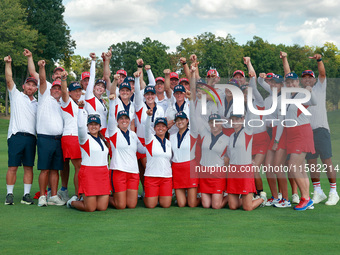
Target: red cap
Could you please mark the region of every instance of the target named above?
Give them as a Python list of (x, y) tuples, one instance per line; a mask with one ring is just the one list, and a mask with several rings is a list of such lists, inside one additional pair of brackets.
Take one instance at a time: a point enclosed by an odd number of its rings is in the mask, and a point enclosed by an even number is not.
[(241, 74), (244, 78), (245, 76), (245, 75), (243, 71), (241, 70), (237, 70), (233, 73), (233, 77), (237, 74)]
[(65, 69), (61, 67), (56, 67), (53, 72), (54, 73), (58, 70), (63, 71), (61, 72), (65, 71)]
[(212, 69), (208, 71), (207, 76), (208, 77), (209, 77), (213, 74), (215, 73), (217, 77), (219, 77), (219, 73), (216, 71), (218, 70)]
[(121, 69), (119, 70), (118, 70), (116, 74), (121, 74), (127, 76), (127, 72), (125, 70)]
[(181, 84), (181, 82), (185, 82), (184, 81), (189, 83), (189, 80), (186, 78), (182, 78), (179, 80), (179, 84)]
[(61, 81), (60, 80), (56, 80), (52, 83), (52, 87), (56, 85), (62, 86), (61, 85)]
[(84, 80), (86, 78), (90, 78), (90, 73), (88, 72), (83, 72), (81, 76), (81, 80)]
[(157, 77), (155, 80), (155, 82), (160, 81), (165, 82), (165, 79), (162, 77)]
[(28, 77), (25, 82), (25, 83), (30, 82), (30, 81), (35, 83), (37, 86), (38, 82), (34, 77)]
[(177, 73), (175, 72), (171, 72), (170, 75), (170, 79), (173, 78), (179, 79), (179, 77)]

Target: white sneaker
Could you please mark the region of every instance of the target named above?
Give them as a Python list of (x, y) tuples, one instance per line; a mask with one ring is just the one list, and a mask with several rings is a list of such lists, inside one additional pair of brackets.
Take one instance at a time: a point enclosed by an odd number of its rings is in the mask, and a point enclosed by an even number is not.
[(323, 191), (322, 189), (321, 192), (314, 191), (313, 197), (312, 199), (315, 205), (316, 204), (317, 204), (326, 199), (327, 197)]
[(281, 200), (282, 198), (282, 193), (278, 193), (278, 199)]
[(324, 204), (329, 205), (336, 205), (339, 200), (339, 196), (337, 192), (331, 192), (330, 194), (329, 192), (329, 197), (327, 202)]
[(264, 207), (266, 205), (267, 201), (267, 196), (266, 192), (262, 192), (264, 191), (260, 192), (260, 199), (261, 197), (264, 201), (261, 203), (260, 207)]
[(292, 197), (292, 203), (295, 204), (299, 204), (300, 202), (299, 195), (297, 194), (293, 194)]
[(197, 193), (197, 198), (201, 198), (201, 193)]
[(77, 196), (73, 196), (72, 198), (67, 201), (67, 208), (73, 208), (72, 204), (70, 204), (74, 201), (77, 201), (78, 200)]
[(285, 199), (281, 199), (279, 203), (273, 205), (274, 207), (279, 208), (287, 208), (291, 207), (291, 204), (289, 200), (288, 201)]
[(60, 199), (58, 195), (54, 195), (56, 196), (52, 196), (48, 201), (47, 204), (50, 205), (54, 205), (61, 206), (65, 205), (65, 202), (64, 201)]
[(60, 199), (66, 203), (69, 199), (70, 199), (68, 194), (68, 190), (62, 191), (60, 188), (57, 193), (57, 194), (60, 198)]
[(38, 200), (38, 206), (40, 207), (47, 206), (47, 203), (46, 196), (40, 196)]
[(276, 204), (280, 202), (280, 199), (276, 199), (273, 197), (270, 198), (270, 200), (269, 198), (265, 204), (265, 206), (274, 206), (272, 205)]

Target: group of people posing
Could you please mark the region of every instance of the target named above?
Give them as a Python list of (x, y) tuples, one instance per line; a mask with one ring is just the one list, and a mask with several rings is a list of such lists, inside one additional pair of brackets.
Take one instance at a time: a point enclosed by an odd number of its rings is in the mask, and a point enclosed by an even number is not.
[[(180, 79), (178, 74), (164, 69), (164, 77), (155, 78), (149, 65), (144, 65), (142, 58), (136, 61), (136, 72), (129, 77), (124, 69), (118, 70), (112, 77), (110, 69), (111, 49), (102, 55), (104, 68), (103, 77), (96, 79), (96, 54), (91, 52), (91, 71), (82, 73), (80, 82), (75, 81), (68, 84), (68, 73), (61, 67), (55, 67), (52, 76), (52, 83), (47, 82), (44, 59), (38, 62), (39, 72), (35, 68), (32, 53), (25, 48), (24, 53), (28, 60), (28, 68), (30, 75), (22, 86), (23, 92), (19, 91), (13, 81), (10, 55), (4, 58), (6, 79), (11, 105), (11, 114), (8, 135), (8, 169), (6, 177), (7, 188), (6, 205), (14, 204), (13, 192), (18, 166), (24, 165), (24, 194), (20, 203), (35, 204), (30, 194), (33, 177), (33, 168), (37, 146), (40, 193), (36, 194), (39, 206), (62, 205), (84, 211), (106, 210), (109, 204), (118, 209), (135, 208), (139, 197), (143, 197), (146, 208), (153, 208), (158, 205), (165, 208), (170, 207), (174, 196), (179, 207), (195, 207), (201, 204), (205, 208), (219, 209), (227, 206), (233, 210), (240, 208), (249, 211), (261, 206), (272, 206), (285, 209), (295, 203), (294, 210), (313, 209), (315, 205), (328, 198), (321, 188), (319, 171), (310, 171), (314, 190), (313, 199), (309, 195), (309, 179), (305, 170), (305, 159), (311, 168), (315, 169), (319, 155), (326, 168), (330, 186), (330, 192), (326, 205), (336, 205), (339, 199), (336, 189), (336, 174), (331, 160), (332, 154), (326, 107), (326, 74), (321, 55), (317, 54), (310, 58), (317, 60), (319, 76), (317, 80), (313, 71), (307, 70), (302, 73), (301, 84), (311, 95), (309, 101), (302, 104), (311, 114), (301, 111), (298, 104), (288, 104), (287, 109), (281, 109), (281, 91), (283, 87), (300, 88), (299, 76), (290, 70), (286, 52), (279, 53), (283, 63), (284, 76), (272, 73), (261, 73), (257, 76), (249, 57), (243, 57), (250, 78), (247, 82), (244, 70), (236, 70), (226, 86), (221, 88), (218, 71), (214, 69), (208, 71), (205, 79), (200, 77), (196, 54), (190, 57), (190, 66), (183, 57), (180, 61), (185, 77)], [(289, 167), (288, 177), (292, 190), (292, 202), (288, 196), (288, 183), (285, 171), (265, 171), (272, 198), (267, 199), (260, 172), (261, 166), (269, 169)], [(68, 189), (70, 160), (75, 169), (74, 178), (75, 195), (69, 198)], [(273, 98), (277, 98), (277, 105), (270, 115), (254, 114), (251, 109), (266, 110), (273, 108)], [(305, 94), (293, 89), (284, 97), (292, 99), (303, 99)], [(239, 106), (233, 87), (241, 91), (244, 113), (237, 110)], [(265, 100), (257, 89), (257, 83), (270, 93)], [(222, 167), (233, 171), (206, 171), (206, 169), (222, 169)], [(256, 126), (248, 124), (257, 121), (266, 124)], [(138, 195), (139, 183), (143, 186), (143, 193)], [(294, 121), (294, 125), (282, 125), (286, 121)], [(148, 86), (144, 80), (144, 69), (147, 75)], [(59, 173), (61, 178), (61, 187), (58, 191)], [(38, 100), (33, 96), (38, 89)]]

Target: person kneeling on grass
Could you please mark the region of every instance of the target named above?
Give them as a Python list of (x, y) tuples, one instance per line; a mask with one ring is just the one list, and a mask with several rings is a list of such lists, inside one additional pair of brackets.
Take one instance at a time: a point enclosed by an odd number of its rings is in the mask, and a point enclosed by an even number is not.
[[(79, 102), (78, 123), (78, 134), (82, 157), (81, 167), (79, 171), (78, 179), (79, 183), (79, 194), (83, 194), (84, 201), (78, 201), (77, 196), (73, 196), (67, 203), (68, 208), (72, 207), (83, 211), (92, 212), (96, 210), (103, 211), (107, 209), (109, 201), (110, 187), (108, 166), (108, 145), (103, 136), (100, 132), (101, 122), (99, 115), (89, 115), (87, 119), (87, 126), (85, 125), (85, 121), (87, 114), (83, 108), (84, 106), (84, 101)], [(87, 134), (87, 128), (89, 132)]]
[[(252, 128), (243, 125), (245, 119), (243, 115), (237, 115), (232, 112), (230, 115), (233, 127), (235, 131), (230, 137), (227, 152), (227, 163), (229, 160), (229, 169), (227, 179), (227, 188), (229, 209), (236, 210), (242, 206), (244, 210), (249, 211), (253, 210), (266, 202), (266, 194), (262, 193), (260, 198), (253, 200), (253, 193), (256, 192), (254, 174), (252, 170)], [(239, 198), (241, 194), (242, 198)]]

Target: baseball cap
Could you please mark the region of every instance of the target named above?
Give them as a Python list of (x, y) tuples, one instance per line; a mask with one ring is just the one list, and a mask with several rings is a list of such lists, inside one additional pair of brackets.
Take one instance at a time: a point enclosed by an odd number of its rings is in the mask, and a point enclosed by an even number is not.
[(34, 77), (28, 77), (25, 81), (25, 83), (30, 82), (34, 82), (37, 86), (38, 82)]
[(237, 74), (241, 74), (244, 78), (245, 76), (245, 75), (243, 71), (241, 70), (237, 70), (233, 73), (233, 77)]
[(232, 111), (231, 110), (230, 117), (230, 118), (233, 117), (241, 118), (245, 116), (242, 114), (236, 114)]
[(201, 84), (206, 85), (206, 81), (203, 79), (201, 78), (196, 81), (197, 84)]
[(281, 75), (275, 74), (273, 76), (273, 80), (277, 83), (281, 83), (285, 80), (284, 79)]
[(209, 116), (209, 121), (217, 119), (221, 119), (221, 116), (218, 114), (214, 114), (216, 113), (212, 114)]
[(233, 85), (239, 87), (239, 82), (235, 79), (231, 79), (226, 83), (229, 85)]
[(135, 81), (134, 77), (128, 76), (130, 77), (126, 77), (124, 80), (124, 82), (132, 82), (130, 81), (134, 82), (135, 82)]
[(175, 122), (177, 118), (188, 119), (188, 118), (185, 112), (181, 111), (179, 113), (178, 111), (175, 115)]
[(292, 72), (290, 74), (289, 72), (286, 76), (285, 74), (285, 79), (287, 79), (298, 80), (299, 78), (297, 74)]
[(74, 82), (70, 83), (70, 84), (68, 88), (69, 91), (73, 91), (77, 89), (81, 89), (81, 87), (79, 83), (77, 82)]
[(54, 82), (53, 80), (52, 87), (57, 85), (61, 86), (61, 81), (59, 80), (55, 80)]
[(174, 78), (179, 79), (179, 77), (177, 73), (175, 72), (171, 72), (170, 75), (170, 79)]
[(207, 72), (207, 77), (209, 77), (213, 74), (215, 73), (217, 77), (219, 77), (219, 73), (218, 72), (216, 69), (212, 69)]
[(272, 79), (275, 74), (273, 73), (267, 73), (266, 76), (265, 80), (266, 79)]
[(54, 73), (58, 70), (63, 71), (61, 72), (65, 71), (65, 69), (61, 67), (56, 67), (53, 72)]
[(306, 75), (309, 75), (313, 77), (314, 79), (315, 77), (315, 75), (313, 71), (311, 70), (306, 70), (302, 72), (302, 77)]
[(185, 89), (183, 85), (176, 85), (174, 88), (174, 93), (179, 92), (185, 92)]
[(151, 86), (149, 85), (145, 87), (144, 91), (144, 95), (149, 92), (156, 94), (156, 92), (154, 86)]
[(179, 80), (179, 84), (181, 84), (181, 82), (185, 82), (184, 81), (188, 83), (189, 83), (189, 80), (186, 78), (182, 78)]
[(167, 126), (167, 119), (163, 117), (158, 117), (160, 118), (156, 118), (154, 126), (155, 126), (159, 124), (165, 124), (163, 125)]
[(106, 81), (102, 79), (97, 79), (95, 83), (95, 85), (100, 84), (98, 83), (103, 83), (106, 89)]
[(165, 80), (163, 77), (157, 77), (155, 80), (155, 82), (160, 81), (162, 81), (164, 84)]
[(83, 72), (81, 75), (81, 80), (84, 80), (86, 78), (90, 78), (90, 72)]
[(101, 125), (101, 123), (100, 116), (97, 114), (91, 114), (89, 116), (88, 115), (87, 124), (89, 124), (93, 122), (97, 123), (97, 124)]
[(121, 74), (127, 76), (127, 72), (125, 70), (121, 69), (117, 71), (116, 74)]
[(130, 120), (129, 116), (129, 113), (125, 110), (121, 110), (123, 111), (119, 111), (117, 115), (117, 120), (121, 118), (123, 116), (127, 116)]
[(124, 82), (122, 82), (119, 86), (119, 90), (120, 90), (124, 88), (128, 88), (127, 89), (131, 90), (131, 88), (130, 83), (125, 81), (126, 80), (125, 78)]

